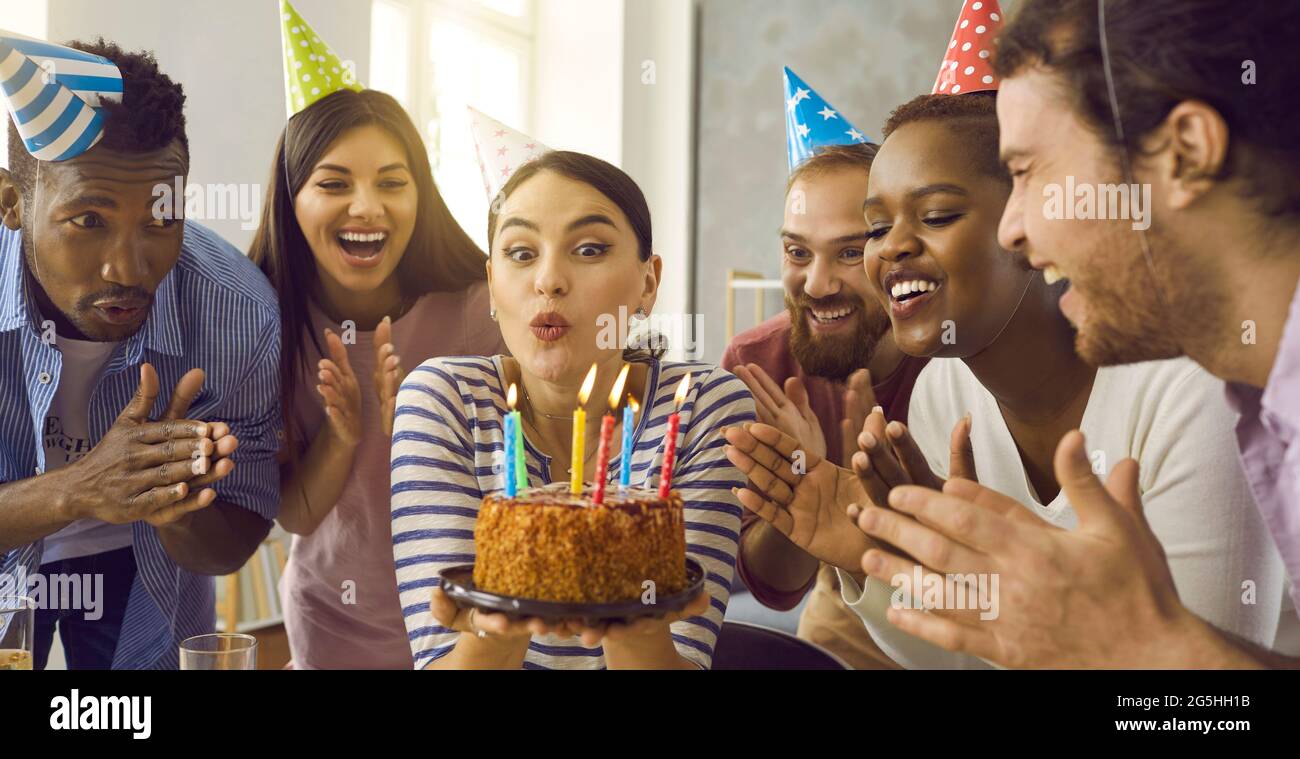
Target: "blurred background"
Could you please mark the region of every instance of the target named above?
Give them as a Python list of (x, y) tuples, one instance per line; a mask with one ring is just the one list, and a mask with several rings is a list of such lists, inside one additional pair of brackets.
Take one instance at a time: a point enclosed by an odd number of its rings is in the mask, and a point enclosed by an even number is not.
[[(736, 270), (776, 279), (780, 260), (776, 233), (781, 221), (786, 166), (781, 70), (788, 65), (863, 132), (875, 140), (891, 108), (930, 89), (962, 0), (371, 0), (296, 0), (294, 6), (343, 59), (353, 61), (360, 82), (398, 97), (422, 129), (442, 193), (467, 233), (484, 244), (487, 206), (464, 106), (473, 106), (555, 148), (587, 152), (620, 165), (642, 186), (652, 209), (657, 252), (663, 257), (665, 276), (657, 313), (699, 316), (698, 355), (705, 361), (719, 361), (726, 342), (727, 271)], [(60, 42), (103, 36), (129, 49), (152, 49), (166, 72), (185, 86), (192, 156), (191, 181), (206, 185), (265, 184), (275, 140), (285, 124), (278, 0), (224, 0), (220, 3), (179, 3), (171, 0), (7, 0), (0, 4), (0, 28)], [(754, 325), (756, 297), (762, 314), (771, 315), (783, 306), (779, 290), (750, 289), (736, 292), (736, 331)], [(238, 217), (205, 220), (240, 248), (252, 238), (251, 225)]]
[[(781, 224), (787, 167), (781, 67), (789, 66), (863, 133), (878, 141), (881, 126), (893, 107), (930, 90), (963, 0), (349, 0), (292, 0), (298, 12), (367, 85), (400, 99), (423, 132), (439, 188), (463, 228), (483, 246), (488, 208), (464, 106), (470, 105), (550, 146), (590, 153), (623, 167), (644, 190), (652, 211), (656, 251), (664, 260), (664, 279), (656, 312), (697, 326), (695, 358), (718, 363), (726, 344), (729, 309), (738, 333), (783, 308), (779, 282)], [(160, 0), (2, 0), (0, 28), (57, 42), (102, 36), (127, 48), (152, 50), (164, 71), (185, 86), (192, 161), (190, 183), (264, 188), (275, 142), (285, 123), (278, 0), (224, 0), (210, 3)], [(239, 576), (219, 581), (222, 626), (258, 631), (267, 665), (278, 659), (271, 651), (278, 614), (275, 586), (284, 550), (273, 539)], [(776, 615), (743, 595), (734, 598), (728, 615), (794, 631), (799, 610)], [(237, 246), (247, 248), (257, 220), (230, 215), (203, 220)], [(729, 272), (752, 277), (729, 297)]]

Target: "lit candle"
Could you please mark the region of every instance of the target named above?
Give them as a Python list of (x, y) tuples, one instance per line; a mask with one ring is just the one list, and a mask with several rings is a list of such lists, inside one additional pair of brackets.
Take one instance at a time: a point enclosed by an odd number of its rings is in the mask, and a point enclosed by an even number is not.
[(667, 433), (664, 443), (664, 456), (660, 479), (659, 496), (662, 500), (668, 498), (670, 492), (675, 453), (676, 443), (680, 420), (678, 411), (686, 397), (689, 387), (691, 375), (687, 373), (677, 387), (675, 394), (674, 412), (669, 416)]
[(583, 487), (583, 464), (585, 456), (585, 412), (584, 407), (593, 388), (596, 375), (596, 364), (593, 363), (582, 385), (578, 395), (578, 406), (573, 417), (571, 463), (571, 471), (570, 492), (574, 495), (580, 495)]
[(516, 496), (519, 488), (518, 478), (516, 473), (522, 466), (522, 459), (517, 457), (515, 442), (520, 437), (519, 415), (515, 408), (517, 400), (517, 391), (515, 383), (510, 383), (506, 399), (511, 410), (506, 414), (504, 422), (503, 439), (505, 495), (508, 499)]
[(627, 402), (623, 409), (623, 421), (621, 463), (620, 470), (620, 488), (625, 489), (630, 487), (631, 463), (633, 452), (633, 435), (635, 424), (634, 420), (638, 407), (637, 401), (629, 395)]
[(595, 489), (593, 501), (596, 505), (603, 503), (608, 473), (609, 450), (615, 420), (612, 411), (618, 405), (630, 367), (625, 362), (611, 390), (608, 400), (609, 411), (603, 415), (597, 459)]
[[(522, 491), (528, 488), (528, 476), (523, 441), (523, 430), (520, 412), (512, 410), (509, 415), (514, 418), (514, 435), (512, 443), (513, 451), (513, 458), (515, 465), (516, 487), (517, 491)], [(512, 399), (510, 407), (514, 408), (514, 403)]]

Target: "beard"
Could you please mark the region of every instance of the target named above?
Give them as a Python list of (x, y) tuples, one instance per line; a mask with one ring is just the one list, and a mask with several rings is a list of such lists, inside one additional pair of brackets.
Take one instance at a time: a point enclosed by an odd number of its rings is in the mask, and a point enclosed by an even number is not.
[[(889, 318), (878, 305), (852, 295), (840, 295), (819, 299), (811, 299), (801, 292), (796, 296), (786, 295), (786, 307), (791, 319), (790, 350), (800, 366), (808, 375), (843, 381), (856, 370), (867, 367), (881, 338), (890, 328)], [(857, 320), (856, 328), (843, 334), (831, 335), (815, 335), (807, 323), (807, 309), (813, 306), (827, 310), (843, 307), (853, 308)]]
[(1144, 232), (1130, 229), (1127, 222), (1113, 222), (1115, 229), (1104, 234), (1094, 247), (1085, 269), (1070, 273), (1070, 288), (1077, 288), (1085, 303), (1081, 323), (1077, 325), (1076, 351), (1088, 364), (1101, 367), (1185, 356), (1187, 341), (1217, 333), (1223, 323), (1221, 316), (1226, 308), (1224, 297), (1191, 267), (1177, 265), (1175, 243), (1154, 223), (1146, 232), (1151, 249), (1152, 265), (1148, 265), (1138, 236)]

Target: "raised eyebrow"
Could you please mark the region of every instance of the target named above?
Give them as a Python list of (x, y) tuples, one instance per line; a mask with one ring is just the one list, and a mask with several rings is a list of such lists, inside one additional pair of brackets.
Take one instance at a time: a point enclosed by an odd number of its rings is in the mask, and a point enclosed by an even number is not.
[[(566, 231), (573, 231), (584, 226), (595, 224), (602, 224), (607, 225), (617, 230), (618, 228), (614, 221), (604, 214), (590, 214), (574, 221), (567, 226)], [(536, 230), (535, 225), (532, 229)]]
[(503, 232), (512, 227), (521, 227), (538, 233), (540, 229), (536, 223), (520, 217), (509, 217), (500, 224), (499, 232)]

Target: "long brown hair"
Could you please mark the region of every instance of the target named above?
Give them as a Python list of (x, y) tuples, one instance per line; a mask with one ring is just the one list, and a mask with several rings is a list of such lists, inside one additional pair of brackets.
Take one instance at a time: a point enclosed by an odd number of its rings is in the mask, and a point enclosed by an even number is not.
[(319, 336), (310, 329), (308, 298), (318, 275), (314, 257), (296, 218), (293, 201), (326, 151), (347, 130), (374, 124), (388, 130), (404, 147), (418, 193), (418, 210), (411, 239), (395, 272), (403, 297), (411, 298), (438, 291), (458, 291), (486, 278), (485, 255), (455, 221), (435, 184), (428, 158), (418, 131), (399, 103), (392, 97), (376, 90), (340, 90), (314, 103), (290, 119), (277, 142), (262, 219), (248, 255), (260, 267), (278, 293), (281, 312), (281, 400), (287, 451), (296, 459), (298, 436), (293, 411), (301, 370), (310, 370), (306, 365), (305, 336), (323, 354)]

